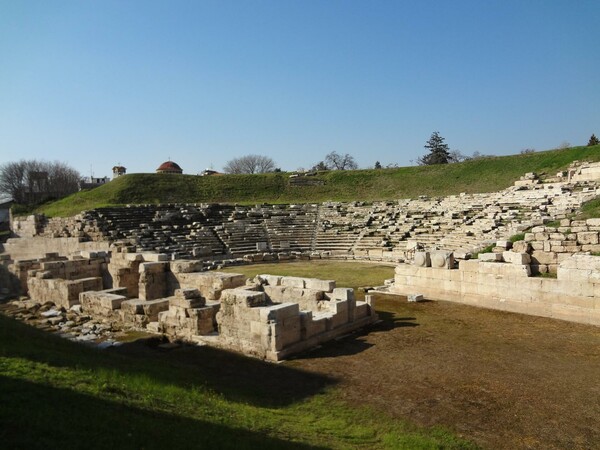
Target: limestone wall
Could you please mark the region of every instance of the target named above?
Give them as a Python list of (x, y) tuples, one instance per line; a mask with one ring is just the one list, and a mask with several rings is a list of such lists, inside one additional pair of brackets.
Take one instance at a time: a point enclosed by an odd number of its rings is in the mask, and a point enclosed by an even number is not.
[(245, 288), (232, 289), (223, 291), (221, 297), (221, 305), (216, 317), (221, 345), (241, 352), (276, 361), (363, 326), (377, 320), (371, 296), (365, 302), (355, 301), (353, 289), (335, 288), (335, 282), (331, 280), (322, 280), (266, 275), (260, 275), (255, 281)]
[(460, 261), (458, 270), (451, 270), (402, 264), (398, 265), (395, 270), (395, 281), (389, 292), (405, 295), (421, 294), (430, 299), (451, 301), (484, 307), (596, 325), (600, 325), (600, 257), (585, 255), (573, 255), (558, 264), (556, 279), (530, 276), (529, 265), (474, 260)]
[(102, 290), (102, 281), (100, 277), (85, 278), (74, 280), (44, 278), (45, 272), (38, 272), (37, 276), (28, 278), (28, 289), (30, 298), (41, 303), (51, 302), (58, 306), (67, 309), (76, 304), (79, 304), (79, 295), (85, 291), (98, 291)]
[[(3, 258), (5, 259), (0, 259), (0, 301), (10, 297), (14, 297), (18, 296), (21, 292), (21, 283), (19, 278), (13, 273), (9, 270), (9, 266), (12, 262), (7, 258)], [(26, 279), (25, 284), (26, 286)]]
[(15, 217), (13, 218), (11, 224), (11, 229), (14, 234), (18, 237), (30, 237), (37, 236), (41, 229), (42, 225), (43, 216), (35, 214), (29, 216)]
[(172, 336), (188, 340), (192, 340), (195, 336), (207, 335), (213, 333), (216, 327), (215, 316), (220, 307), (219, 302), (211, 302), (206, 300), (197, 289), (184, 289), (176, 289), (174, 296), (168, 298), (168, 310), (158, 313), (158, 321), (157, 330)]
[(529, 232), (525, 233), (524, 241), (530, 247), (526, 249), (532, 254), (532, 268), (535, 273), (556, 273), (560, 263), (576, 253), (585, 252), (600, 253), (600, 219), (577, 220), (563, 219), (558, 227), (542, 226), (533, 227)]
[(26, 237), (22, 238), (10, 238), (3, 245), (3, 252), (10, 255), (13, 260), (41, 258), (48, 253), (56, 253), (62, 255), (71, 255), (82, 251), (87, 252), (105, 252), (109, 250), (110, 243), (106, 241), (93, 242), (89, 241), (84, 241), (80, 238), (72, 237), (53, 238), (49, 237)]
[[(146, 205), (104, 208), (84, 212), (72, 218), (47, 219), (39, 216), (14, 219), (13, 226), (17, 235), (74, 239), (63, 243), (61, 248), (44, 246), (43, 241), (28, 243), (19, 247), (14, 240), (5, 250), (15, 259), (40, 256), (44, 253), (55, 251), (64, 254), (89, 246), (89, 250), (100, 249), (94, 241), (118, 242), (138, 252), (157, 252), (169, 255), (169, 259), (184, 259), (189, 258), (211, 260), (230, 259), (244, 256), (255, 262), (287, 259), (317, 252), (327, 257), (349, 257), (397, 261), (411, 258), (410, 241), (424, 248), (438, 248), (463, 253), (477, 251), (492, 241), (502, 239), (550, 220), (563, 218), (600, 193), (595, 185), (586, 181), (584, 185), (569, 183), (528, 183), (498, 192), (481, 194), (461, 194), (442, 198), (422, 196), (418, 198), (381, 202), (327, 202), (323, 204), (238, 206), (210, 204)], [(84, 244), (77, 239), (91, 241)]]

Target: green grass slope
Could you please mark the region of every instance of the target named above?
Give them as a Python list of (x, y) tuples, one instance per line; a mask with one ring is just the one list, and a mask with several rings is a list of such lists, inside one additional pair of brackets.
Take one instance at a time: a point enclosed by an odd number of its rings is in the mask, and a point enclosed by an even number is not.
[(310, 179), (323, 181), (323, 185), (293, 186), (287, 173), (248, 175), (199, 176), (160, 174), (132, 174), (121, 177), (93, 190), (78, 193), (38, 208), (37, 212), (42, 212), (50, 216), (68, 216), (76, 214), (83, 210), (112, 205), (151, 203), (194, 203), (211, 202), (234, 203), (289, 203), (335, 201), (369, 201), (416, 197), (420, 195), (443, 196), (463, 192), (472, 193), (497, 191), (506, 188), (526, 172), (544, 173), (552, 175), (557, 171), (566, 167), (574, 160), (600, 161), (600, 145), (592, 147), (577, 147), (518, 155), (484, 158), (457, 164), (430, 166), (421, 166), (374, 170), (332, 171), (320, 173)]

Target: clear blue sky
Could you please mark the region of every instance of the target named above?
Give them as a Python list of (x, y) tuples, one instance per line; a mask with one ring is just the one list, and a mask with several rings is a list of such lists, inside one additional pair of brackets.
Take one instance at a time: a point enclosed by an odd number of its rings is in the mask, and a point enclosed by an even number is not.
[(151, 172), (168, 157), (182, 165), (185, 173), (196, 173), (208, 167), (220, 170), (228, 159), (251, 153), (271, 156), (284, 171), (310, 167), (331, 151), (352, 154), (362, 168), (376, 163), (408, 165), (425, 152), (423, 145), (433, 131), (439, 131), (451, 148), (465, 153), (512, 154), (524, 148), (551, 149), (565, 142), (583, 146), (593, 132), (600, 137), (600, 1), (480, 1), (364, 1), (302, 0), (244, 1), (0, 0), (0, 163), (29, 158), (66, 161), (85, 175), (110, 176), (112, 166), (120, 162), (131, 172)]

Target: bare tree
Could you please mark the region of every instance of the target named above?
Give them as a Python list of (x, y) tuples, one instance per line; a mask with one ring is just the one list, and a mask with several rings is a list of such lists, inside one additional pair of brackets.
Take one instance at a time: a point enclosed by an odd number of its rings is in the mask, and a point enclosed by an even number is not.
[(326, 155), (324, 162), (329, 167), (335, 170), (348, 170), (357, 169), (358, 165), (355, 161), (353, 157), (347, 153), (345, 155), (341, 155), (334, 151)]
[(311, 170), (316, 171), (323, 171), (330, 170), (330, 167), (323, 161), (319, 161), (318, 163), (313, 166)]
[(223, 169), (225, 173), (234, 174), (245, 174), (264, 173), (273, 172), (275, 169), (275, 162), (269, 157), (258, 155), (247, 155), (242, 157), (232, 159), (226, 163)]
[(466, 161), (470, 159), (471, 158), (463, 154), (458, 150), (451, 150), (449, 153), (448, 158), (448, 162), (451, 163), (457, 163)]
[(11, 162), (0, 166), (0, 191), (12, 197), (17, 203), (30, 204), (63, 197), (77, 191), (80, 175), (76, 170), (61, 162), (47, 162), (35, 160), (23, 160), (16, 162)]

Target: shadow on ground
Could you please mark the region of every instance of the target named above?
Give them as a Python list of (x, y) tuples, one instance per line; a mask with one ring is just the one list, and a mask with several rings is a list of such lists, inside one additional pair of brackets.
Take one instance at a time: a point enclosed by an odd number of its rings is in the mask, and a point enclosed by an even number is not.
[(185, 345), (169, 351), (159, 349), (156, 345), (156, 339), (140, 340), (117, 347), (101, 350), (72, 342), (0, 315), (0, 356), (18, 357), (55, 366), (94, 370), (99, 369), (115, 370), (121, 373), (146, 376), (162, 383), (187, 388), (201, 386), (209, 388), (230, 401), (240, 402), (263, 407), (281, 407), (315, 395), (337, 382), (334, 378), (279, 364), (270, 363), (214, 348)]
[(11, 448), (44, 449), (52, 448), (91, 449), (121, 448), (158, 449), (174, 448), (183, 449), (195, 448), (244, 449), (310, 449), (314, 447), (269, 437), (260, 433), (246, 431), (208, 422), (165, 413), (151, 412), (118, 402), (112, 402), (72, 391), (0, 376), (0, 431), (0, 442), (10, 443)]
[(327, 358), (341, 356), (345, 356), (356, 355), (374, 346), (374, 344), (367, 342), (367, 335), (385, 332), (398, 328), (407, 327), (418, 327), (420, 324), (413, 322), (417, 319), (414, 317), (395, 317), (394, 313), (382, 311), (377, 314), (379, 314), (380, 321), (355, 332), (323, 344), (317, 348), (300, 354), (296, 357), (302, 359)]

